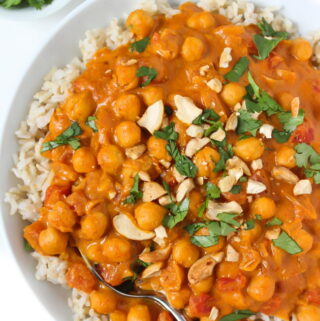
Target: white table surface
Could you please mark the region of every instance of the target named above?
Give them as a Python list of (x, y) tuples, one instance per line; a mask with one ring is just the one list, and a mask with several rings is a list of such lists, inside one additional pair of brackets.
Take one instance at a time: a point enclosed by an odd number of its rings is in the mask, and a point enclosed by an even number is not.
[[(41, 20), (31, 21), (11, 21), (0, 18), (0, 37), (1, 41), (0, 48), (0, 129), (1, 129), (11, 101), (14, 93), (25, 71), (43, 43), (61, 19), (75, 7), (85, 0), (73, 0), (68, 6), (56, 14)], [(36, 299), (8, 254), (5, 250), (0, 235), (0, 284), (1, 288), (0, 292), (1, 320), (12, 321), (30, 320), (35, 321), (54, 321), (51, 317)]]

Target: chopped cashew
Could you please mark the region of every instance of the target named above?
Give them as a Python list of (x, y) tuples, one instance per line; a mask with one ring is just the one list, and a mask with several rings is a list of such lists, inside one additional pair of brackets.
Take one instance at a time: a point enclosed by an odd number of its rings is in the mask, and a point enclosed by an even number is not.
[(253, 160), (251, 163), (251, 168), (255, 171), (263, 168), (263, 164), (262, 159), (255, 159), (257, 160)]
[(281, 230), (280, 227), (273, 227), (273, 228), (269, 230), (265, 233), (265, 237), (269, 240), (273, 240), (278, 238), (280, 234)]
[(259, 129), (259, 133), (265, 137), (265, 138), (270, 139), (272, 138), (272, 131), (273, 133), (274, 126), (273, 126), (269, 124), (263, 124)]
[(207, 86), (211, 89), (217, 93), (220, 93), (222, 90), (222, 84), (220, 80), (216, 78), (214, 78), (206, 82)]
[(162, 100), (159, 100), (153, 104), (148, 107), (142, 117), (137, 121), (138, 125), (145, 128), (152, 134), (157, 130), (160, 130), (164, 115), (164, 105)]
[(168, 161), (164, 160), (159, 160), (159, 163), (163, 166), (168, 169), (171, 165), (172, 164)]
[(218, 263), (222, 262), (223, 259), (225, 255), (224, 252), (219, 252), (211, 255), (213, 256), (213, 257), (217, 262)]
[(234, 168), (241, 168), (246, 175), (249, 176), (251, 175), (251, 172), (249, 168), (246, 163), (239, 158), (240, 157), (235, 156), (232, 158), (227, 160), (226, 165), (226, 169), (228, 170)]
[(117, 215), (113, 218), (113, 223), (114, 227), (118, 233), (126, 237), (127, 239), (140, 241), (152, 239), (155, 235), (155, 233), (153, 232), (145, 231), (141, 229), (134, 223), (133, 218), (129, 217), (129, 215), (123, 214), (122, 213)]
[(192, 179), (191, 178), (187, 178), (189, 179), (184, 180), (178, 187), (176, 195), (176, 198), (178, 202), (182, 201), (185, 196), (193, 189), (195, 188), (195, 185)]
[(229, 117), (227, 120), (225, 127), (225, 130), (228, 131), (232, 131), (236, 130), (238, 123), (238, 116), (237, 112), (233, 112)]
[(166, 260), (169, 256), (171, 251), (171, 245), (169, 245), (164, 248), (161, 248), (151, 252), (147, 252), (141, 253), (138, 258), (145, 262), (150, 263), (158, 262)]
[(176, 168), (177, 167), (173, 167), (173, 168), (172, 172), (175, 179), (178, 183), (180, 183), (187, 177), (182, 175), (181, 175)]
[(144, 144), (140, 144), (126, 149), (125, 152), (126, 156), (131, 159), (135, 160), (142, 156), (146, 149), (146, 146)]
[(169, 195), (164, 195), (166, 196), (162, 196), (161, 199), (160, 197), (158, 201), (161, 206), (164, 206), (169, 204), (175, 201), (174, 197), (172, 195), (171, 199)]
[(188, 274), (188, 280), (190, 284), (195, 284), (207, 278), (213, 274), (213, 271), (216, 264), (217, 263), (213, 256), (214, 255), (209, 254), (204, 256), (196, 261), (190, 268)]
[(176, 115), (178, 119), (185, 123), (189, 124), (202, 113), (202, 109), (198, 108), (190, 98), (181, 96), (182, 95), (175, 95), (174, 98), (174, 102), (177, 108)]
[(139, 171), (141, 172), (138, 172), (139, 177), (142, 181), (146, 182), (150, 182), (151, 180), (150, 176), (147, 172), (143, 171)]
[(237, 182), (243, 175), (243, 173), (244, 173), (242, 168), (232, 168), (228, 170), (228, 175), (234, 177)]
[(141, 276), (143, 280), (144, 279), (153, 277), (158, 276), (160, 271), (163, 266), (163, 262), (158, 262), (154, 263), (144, 269)]
[(186, 156), (191, 157), (198, 151), (200, 150), (211, 141), (210, 140), (208, 137), (203, 137), (205, 138), (194, 138), (189, 141), (186, 146), (185, 153)]
[(258, 194), (266, 190), (267, 188), (264, 184), (258, 181), (255, 181), (251, 179), (249, 179), (247, 185), (247, 194)]
[(228, 176), (230, 175), (223, 177), (219, 180), (218, 185), (222, 193), (230, 192), (230, 191), (235, 184), (236, 182), (236, 178), (233, 176)]
[(128, 61), (124, 62), (122, 62), (122, 65), (125, 66), (130, 66), (135, 64), (139, 61), (135, 59), (129, 59)]
[(216, 321), (218, 317), (219, 313), (219, 311), (216, 307), (212, 307), (212, 308), (209, 315), (209, 320), (212, 321)]
[(300, 107), (300, 99), (299, 97), (295, 97), (291, 102), (291, 109), (292, 117), (295, 118), (298, 116)]
[(213, 220), (217, 220), (217, 214), (224, 212), (241, 214), (243, 211), (242, 207), (236, 202), (234, 201), (223, 203), (218, 203), (213, 201), (209, 201), (207, 210), (206, 214), (207, 218)]
[(221, 128), (218, 129), (218, 130), (211, 134), (210, 138), (212, 139), (220, 142), (224, 140), (226, 136), (226, 135), (225, 131)]
[(298, 195), (311, 194), (312, 192), (312, 186), (311, 182), (307, 179), (302, 179), (304, 180), (299, 180), (295, 185), (293, 191), (294, 195)]
[(239, 260), (239, 253), (231, 246), (233, 245), (228, 244), (226, 250), (226, 256), (225, 261), (230, 262), (238, 262)]
[(200, 138), (203, 137), (204, 130), (201, 126), (195, 125), (191, 124), (193, 125), (191, 125), (187, 128), (186, 132), (188, 136), (196, 138)]
[(153, 240), (153, 241), (161, 246), (164, 246), (165, 244), (165, 238), (169, 237), (168, 236), (166, 230), (164, 226), (160, 225), (154, 231), (156, 236), (155, 237)]
[(204, 183), (204, 177), (197, 177), (196, 180), (198, 185), (203, 185)]
[(145, 182), (143, 186), (143, 199), (142, 197), (143, 202), (150, 202), (157, 199), (166, 194), (167, 194), (166, 190), (158, 183), (154, 182)]
[(272, 176), (278, 180), (282, 180), (290, 184), (294, 184), (298, 183), (299, 179), (297, 175), (295, 175), (292, 171), (285, 167), (280, 166), (278, 167), (274, 167), (271, 172)]
[(201, 76), (205, 76), (210, 67), (209, 65), (205, 65), (201, 67), (200, 66), (199, 72)]
[(229, 67), (229, 63), (232, 61), (232, 57), (231, 54), (232, 48), (228, 47), (224, 48), (221, 54), (219, 63), (219, 67), (222, 68), (227, 68)]

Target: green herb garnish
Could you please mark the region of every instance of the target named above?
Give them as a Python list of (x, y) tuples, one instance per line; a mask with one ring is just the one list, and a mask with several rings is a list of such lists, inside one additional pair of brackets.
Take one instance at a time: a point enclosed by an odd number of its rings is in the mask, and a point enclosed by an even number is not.
[(266, 223), (266, 226), (269, 227), (276, 226), (284, 224), (283, 223), (279, 218), (275, 217), (273, 218)]
[(236, 321), (249, 318), (251, 316), (255, 315), (255, 313), (249, 310), (237, 310), (232, 313), (227, 315), (226, 315), (219, 320), (220, 321)]
[(94, 116), (90, 116), (87, 118), (86, 125), (89, 127), (94, 131), (92, 132), (98, 132), (98, 130), (96, 126), (96, 122), (95, 122), (97, 118)]
[(247, 111), (243, 110), (240, 110), (240, 114), (238, 118), (238, 125), (236, 131), (238, 135), (241, 134), (247, 133), (248, 132), (255, 136), (258, 129), (261, 127), (262, 123), (261, 121), (256, 119), (252, 118), (252, 114)]
[(235, 185), (231, 188), (230, 192), (233, 194), (239, 194), (241, 191), (241, 185)]
[(134, 183), (130, 191), (130, 195), (124, 200), (124, 204), (133, 204), (137, 202), (137, 200), (141, 199), (143, 195), (144, 194), (140, 191), (139, 190), (139, 176), (137, 173), (134, 178)]
[(239, 216), (239, 214), (229, 213), (224, 212), (222, 213), (217, 214), (217, 218), (222, 222), (235, 226), (240, 227), (241, 224), (237, 221), (238, 220), (233, 219)]
[(245, 222), (245, 230), (250, 230), (254, 228), (255, 226), (255, 220), (253, 219), (251, 219)]
[(136, 74), (137, 77), (147, 77), (147, 78), (141, 85), (141, 87), (144, 87), (150, 84), (153, 79), (155, 79), (158, 73), (156, 69), (155, 69), (151, 67), (143, 66), (139, 68)]
[(298, 114), (297, 117), (293, 117), (291, 112), (282, 112), (278, 114), (279, 121), (280, 121), (283, 126), (284, 131), (292, 133), (290, 132), (292, 132), (300, 125), (304, 122), (304, 110), (302, 109), (300, 109)]
[(210, 109), (205, 109), (198, 117), (194, 119), (192, 123), (195, 125), (201, 125), (205, 123), (207, 123), (211, 124), (214, 122), (218, 121), (220, 118), (220, 117), (214, 110)]
[(140, 53), (144, 52), (150, 41), (150, 37), (146, 37), (138, 41), (131, 43), (130, 47), (130, 51), (132, 52), (136, 51)]
[(25, 238), (24, 240), (24, 248), (26, 252), (30, 252), (34, 251), (34, 250), (30, 244)]
[(247, 69), (249, 65), (249, 59), (246, 57), (241, 57), (234, 66), (233, 69), (224, 76), (225, 79), (231, 82), (237, 82), (239, 81), (241, 77)]
[(165, 206), (170, 212), (169, 214), (165, 216), (163, 221), (163, 225), (169, 228), (173, 228), (175, 225), (184, 220), (188, 213), (189, 209), (190, 199), (186, 198), (179, 204), (172, 203)]
[(23, 8), (24, 7), (29, 6), (33, 7), (37, 9), (42, 9), (45, 5), (49, 4), (54, 0), (3, 0), (5, 1), (0, 1), (0, 5), (4, 7), (5, 8), (19, 7)]
[(77, 122), (73, 122), (71, 126), (68, 128), (61, 134), (55, 138), (55, 140), (43, 143), (41, 151), (42, 153), (50, 150), (54, 149), (63, 145), (70, 145), (72, 149), (76, 150), (76, 149), (80, 148), (80, 139), (75, 137), (78, 136), (82, 134), (82, 130), (78, 123)]
[(277, 129), (273, 129), (272, 133), (272, 137), (279, 143), (284, 143), (288, 141), (291, 135), (291, 133), (286, 131), (280, 131)]
[(157, 138), (163, 139), (169, 141), (169, 140), (173, 140), (174, 141), (178, 139), (179, 135), (175, 130), (174, 128), (175, 124), (172, 122), (167, 126), (162, 129), (163, 130), (158, 130), (154, 132), (154, 136)]
[(276, 247), (280, 248), (288, 253), (293, 255), (296, 254), (300, 253), (303, 251), (302, 249), (295, 240), (288, 235), (285, 231), (282, 231), (280, 235), (277, 239), (272, 240), (272, 242)]

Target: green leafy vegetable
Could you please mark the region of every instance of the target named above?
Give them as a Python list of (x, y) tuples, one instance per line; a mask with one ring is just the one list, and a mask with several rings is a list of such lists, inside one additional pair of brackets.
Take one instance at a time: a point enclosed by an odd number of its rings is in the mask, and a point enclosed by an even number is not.
[(272, 136), (278, 143), (284, 143), (288, 141), (291, 135), (291, 133), (286, 131), (280, 131), (277, 129), (273, 129)]
[(143, 66), (139, 68), (136, 74), (137, 77), (146, 77), (146, 79), (141, 85), (141, 87), (144, 87), (150, 84), (152, 80), (156, 78), (157, 74), (158, 74), (156, 69), (155, 69), (151, 67)]
[(208, 199), (216, 199), (220, 198), (221, 192), (218, 186), (210, 182), (208, 182), (205, 186), (206, 191)]
[(218, 150), (220, 157), (219, 161), (215, 164), (214, 172), (219, 172), (225, 170), (225, 164), (228, 159), (232, 158), (234, 154), (233, 151), (232, 145), (227, 143), (226, 139), (225, 138), (222, 142), (211, 140), (211, 143), (218, 148)]
[(243, 134), (248, 132), (255, 136), (258, 129), (261, 127), (262, 123), (262, 122), (256, 119), (252, 118), (252, 114), (247, 111), (243, 110), (240, 110), (240, 114), (238, 118), (237, 134)]
[(171, 189), (169, 185), (166, 181), (163, 181), (162, 183), (164, 188), (168, 194), (169, 197), (172, 202), (173, 197), (172, 199), (172, 196)]
[(236, 220), (234, 218), (239, 216), (238, 214), (230, 213), (222, 212), (224, 213), (221, 213), (217, 214), (217, 218), (222, 222), (235, 226), (240, 227), (241, 224)]
[(5, 8), (20, 7), (24, 7), (29, 6), (33, 7), (37, 9), (42, 9), (43, 6), (51, 3), (53, 1), (51, 0), (3, 0), (5, 1), (0, 1), (0, 5), (4, 7)]
[(248, 181), (248, 177), (246, 176), (242, 176), (239, 180), (240, 183), (243, 183)]
[(320, 164), (315, 164), (317, 165), (311, 165), (309, 169), (305, 169), (305, 173), (306, 177), (310, 178), (313, 177), (314, 181), (316, 184), (320, 184)]
[(179, 204), (172, 203), (165, 206), (170, 212), (169, 214), (165, 216), (163, 221), (163, 225), (169, 228), (173, 228), (175, 225), (184, 220), (188, 213), (189, 209), (190, 199), (186, 198)]
[(217, 131), (218, 129), (223, 127), (223, 123), (219, 121), (215, 121), (217, 122), (212, 122), (209, 128), (205, 129), (204, 132), (204, 136), (206, 137), (210, 136), (213, 132)]
[(231, 188), (230, 192), (233, 194), (239, 194), (241, 191), (241, 185), (235, 185)]
[(89, 116), (86, 122), (86, 125), (92, 129), (94, 133), (95, 132), (98, 132), (98, 130), (96, 126), (96, 123), (95, 122), (97, 118), (94, 116)]
[(258, 23), (258, 26), (262, 32), (262, 34), (258, 34), (253, 36), (253, 40), (258, 50), (259, 56), (254, 56), (255, 58), (259, 60), (263, 60), (267, 58), (274, 48), (283, 40), (289, 39), (288, 38), (288, 33), (286, 32), (277, 32), (273, 29), (271, 25), (267, 23), (265, 19), (263, 17), (262, 22)]
[(166, 141), (172, 140), (174, 141), (178, 139), (179, 135), (175, 130), (174, 128), (175, 124), (172, 122), (167, 126), (162, 129), (163, 130), (158, 130), (154, 132), (154, 136), (161, 139), (168, 140)]
[(291, 112), (282, 112), (278, 114), (279, 121), (282, 123), (284, 130), (285, 131), (289, 132), (293, 132), (296, 128), (297, 126), (301, 125), (304, 121), (304, 114), (305, 114), (303, 109), (300, 109), (297, 117), (293, 117)]
[(272, 241), (275, 246), (280, 248), (288, 253), (293, 255), (296, 254), (300, 253), (303, 251), (302, 249), (295, 240), (288, 235), (285, 231), (282, 231), (278, 238), (273, 240)]
[(269, 227), (280, 225), (284, 224), (283, 223), (279, 218), (275, 217), (273, 218), (266, 223), (266, 226)]
[(214, 110), (210, 109), (205, 109), (198, 117), (194, 119), (192, 123), (196, 125), (201, 125), (205, 123), (209, 123), (211, 124), (214, 122), (218, 121), (220, 118), (220, 117)]
[(237, 310), (232, 313), (227, 315), (226, 315), (219, 320), (220, 321), (236, 321), (248, 318), (251, 316), (255, 315), (255, 313), (249, 310)]
[(302, 167), (307, 168), (309, 164), (314, 165), (320, 163), (320, 155), (309, 145), (305, 143), (300, 143), (295, 146), (296, 153), (295, 156), (296, 163), (298, 167)]
[(30, 244), (25, 238), (24, 240), (24, 248), (26, 252), (30, 252), (34, 251), (34, 250)]
[(140, 190), (139, 192), (139, 176), (137, 173), (134, 178), (134, 183), (130, 191), (130, 195), (124, 200), (124, 204), (133, 204), (137, 202), (137, 200), (142, 198), (143, 194)]
[(144, 52), (150, 41), (150, 37), (146, 37), (138, 41), (134, 42), (130, 45), (130, 51), (132, 52), (136, 51), (140, 53)]
[(254, 228), (255, 226), (255, 220), (253, 219), (251, 219), (245, 222), (245, 230), (250, 230)]
[(57, 136), (55, 140), (43, 143), (41, 151), (42, 153), (56, 148), (60, 146), (69, 144), (74, 150), (80, 148), (80, 142), (78, 138), (75, 137), (78, 136), (82, 134), (82, 130), (78, 123), (77, 122), (73, 122), (71, 126), (58, 136)]
[(191, 235), (195, 233), (200, 229), (205, 227), (208, 229), (209, 235), (193, 235), (190, 239), (193, 244), (199, 247), (209, 247), (215, 245), (219, 243), (219, 235), (221, 235), (221, 228), (219, 222), (211, 222), (203, 223), (205, 222), (201, 222), (197, 223), (191, 224), (185, 227), (189, 234)]
[(257, 215), (255, 216), (256, 220), (262, 221), (260, 220), (262, 220), (262, 216), (261, 215)]
[(217, 236), (207, 235), (209, 236), (192, 236), (190, 239), (193, 244), (199, 247), (204, 247), (204, 248), (219, 244), (219, 237)]
[(231, 71), (227, 73), (224, 77), (227, 80), (231, 82), (238, 82), (243, 74), (247, 69), (249, 65), (249, 60), (247, 57), (243, 57), (239, 59)]

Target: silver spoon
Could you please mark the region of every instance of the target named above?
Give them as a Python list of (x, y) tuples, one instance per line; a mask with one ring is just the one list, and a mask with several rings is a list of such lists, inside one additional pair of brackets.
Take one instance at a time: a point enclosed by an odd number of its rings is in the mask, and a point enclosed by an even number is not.
[(190, 321), (189, 319), (184, 316), (181, 312), (175, 309), (165, 300), (161, 298), (154, 295), (148, 294), (130, 294), (123, 292), (107, 283), (102, 277), (95, 267), (82, 252), (79, 248), (79, 251), (83, 259), (87, 266), (90, 270), (96, 277), (99, 281), (112, 290), (118, 294), (129, 298), (135, 298), (144, 299), (152, 301), (156, 303), (169, 312), (170, 312), (177, 321)]

